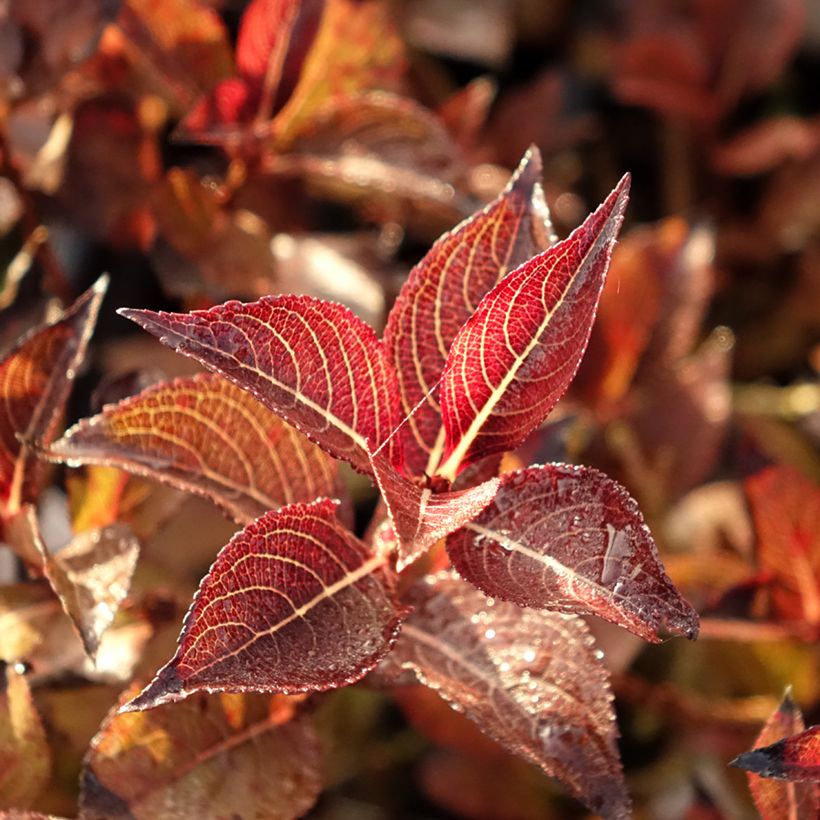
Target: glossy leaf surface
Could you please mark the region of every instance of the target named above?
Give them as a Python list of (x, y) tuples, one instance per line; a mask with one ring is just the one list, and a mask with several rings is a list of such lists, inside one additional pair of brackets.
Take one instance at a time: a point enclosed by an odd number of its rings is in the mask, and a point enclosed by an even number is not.
[(126, 525), (114, 524), (103, 529), (86, 531), (75, 536), (69, 545), (52, 556), (39, 538), (37, 544), (43, 558), (43, 570), (66, 613), (72, 620), (81, 638), (86, 652), (91, 658), (95, 658), (103, 634), (112, 623), (117, 612), (128, 592), (139, 553), (139, 543)]
[(698, 617), (689, 604), (681, 598), (664, 571), (653, 540), (635, 502), (621, 485), (592, 468), (554, 464), (531, 467), (501, 476), (501, 486), (492, 503), (478, 517), (448, 538), (447, 549), (456, 571), (488, 595), (523, 606), (596, 615), (624, 627), (647, 640), (658, 641), (661, 629), (694, 638), (698, 631)]
[(612, 251), (628, 199), (629, 179), (626, 175), (599, 208), (566, 239), (517, 268), (488, 293), (453, 342), (442, 377), (440, 393), (446, 440), (439, 474), (452, 480), (466, 465), (493, 453), (514, 449), (543, 420), (567, 388), (576, 371), (585, 350)]
[[(749, 782), (749, 787), (762, 820), (774, 820), (785, 815), (794, 820), (815, 820), (820, 812), (820, 791), (817, 785), (785, 782), (759, 776), (749, 773), (747, 777)], [(803, 717), (799, 708), (787, 690), (781, 703), (766, 723), (755, 742), (755, 747), (764, 747), (776, 742), (787, 736), (802, 732), (805, 728)]]
[(160, 338), (162, 342), (225, 376), (292, 424), (333, 456), (346, 460), (361, 472), (369, 472), (368, 441), (376, 447), (384, 442), (397, 424), (396, 377), (372, 329), (343, 306), (307, 297), (287, 296), (264, 297), (253, 303), (228, 302), (210, 310), (179, 314), (141, 310), (119, 311)]
[(607, 818), (626, 818), (630, 813), (616, 743), (617, 735), (606, 671), (594, 654), (593, 641), (583, 621), (573, 616), (524, 610), (507, 603), (490, 601), (467, 583), (446, 573), (421, 581), (410, 596), (415, 607), (388, 662), (414, 671), (421, 682), (436, 690), (451, 706), (474, 720), (485, 733), (561, 781), (576, 797)]
[(780, 740), (767, 746), (744, 753), (733, 761), (732, 765), (763, 777), (792, 781), (796, 783), (820, 783), (820, 726), (813, 726), (803, 731)]
[(52, 324), (35, 329), (0, 362), (0, 509), (6, 514), (16, 513), (22, 503), (35, 500), (43, 464), (35, 461), (29, 447), (21, 443), (20, 438), (26, 441), (50, 441), (57, 431), (76, 371), (83, 359), (107, 284), (107, 277), (103, 277)]
[(373, 470), (392, 521), (397, 544), (398, 557), (397, 568), (400, 572), (439, 540), (473, 519), (492, 501), (499, 484), (499, 479), (492, 478), (477, 486), (462, 490), (437, 493), (428, 488), (420, 486), (401, 475), (390, 463), (382, 450), (372, 458)]
[(388, 650), (398, 630), (401, 611), (394, 596), (385, 556), (374, 555), (335, 519), (335, 503), (326, 499), (310, 504), (293, 504), (260, 517), (238, 534), (222, 550), (202, 582), (185, 619), (176, 655), (138, 697), (122, 708), (127, 711), (140, 710), (181, 699), (198, 690), (301, 692), (329, 689), (356, 681), (372, 668)]
[(91, 743), (82, 778), (81, 815), (118, 819), (122, 818), (249, 817), (273, 816), (285, 820), (302, 816), (313, 805), (321, 787), (319, 740), (308, 716), (289, 720), (292, 709), (284, 696), (211, 695), (199, 694), (182, 703), (167, 705), (147, 713), (111, 714)]
[(96, 464), (111, 465), (168, 483), (180, 489), (199, 493), (213, 500), (243, 525), (269, 510), (290, 503), (337, 495), (336, 464), (331, 458), (248, 393), (216, 374), (205, 374), (152, 386), (138, 395), (106, 407), (102, 413), (79, 423), (49, 448), (49, 455), (74, 464)]
[(410, 273), (389, 315), (384, 335), (385, 348), (397, 371), (404, 415), (411, 417), (400, 433), (404, 443), (406, 469), (417, 476), (427, 470), (441, 427), (437, 388), (453, 339), (484, 297), (507, 273), (553, 244), (552, 229), (540, 185), (542, 162), (537, 148), (530, 148), (506, 189), (498, 198), (439, 239)]
[(51, 769), (50, 754), (41, 720), (33, 702), (26, 677), (15, 670), (14, 666), (0, 663), (0, 809), (25, 808), (31, 805), (48, 782)]

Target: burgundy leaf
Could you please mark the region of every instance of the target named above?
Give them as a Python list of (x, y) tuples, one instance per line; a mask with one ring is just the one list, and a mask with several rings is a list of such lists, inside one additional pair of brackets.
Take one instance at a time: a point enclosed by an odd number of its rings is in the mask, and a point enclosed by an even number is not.
[(389, 315), (384, 335), (385, 348), (397, 371), (404, 414), (411, 417), (399, 434), (403, 438), (406, 469), (417, 476), (428, 470), (441, 426), (441, 419), (436, 390), (453, 339), (484, 296), (511, 270), (553, 243), (552, 228), (540, 184), (542, 164), (539, 150), (533, 147), (528, 151), (504, 192), (494, 201), (439, 239), (411, 272)]
[(740, 755), (730, 764), (763, 777), (787, 780), (797, 783), (813, 783), (820, 782), (820, 726), (812, 726), (805, 730), (764, 747), (758, 748)]
[[(820, 790), (816, 784), (800, 784), (775, 780), (748, 773), (749, 787), (762, 820), (774, 820), (785, 815), (794, 820), (816, 820), (820, 811)], [(767, 746), (787, 736), (802, 732), (805, 728), (802, 714), (788, 688), (779, 706), (767, 721), (755, 742), (755, 747)]]
[(37, 499), (43, 463), (35, 461), (28, 443), (34, 441), (49, 442), (57, 431), (76, 372), (82, 362), (109, 279), (104, 275), (53, 323), (35, 329), (0, 361), (0, 509), (6, 515), (14, 515), (24, 503)]
[(429, 488), (422, 487), (398, 473), (382, 450), (372, 457), (373, 470), (392, 521), (398, 552), (397, 568), (399, 572), (418, 558), (436, 542), (473, 519), (492, 501), (499, 484), (499, 479), (493, 478), (477, 486), (458, 491), (435, 493)]
[(47, 454), (72, 464), (95, 464), (110, 465), (166, 482), (182, 490), (198, 493), (212, 499), (243, 525), (267, 511), (291, 503), (338, 495), (336, 462), (248, 393), (215, 374), (202, 374), (150, 387), (138, 395), (106, 407), (100, 415), (81, 421), (50, 447)]
[(597, 615), (622, 626), (647, 640), (658, 641), (661, 628), (693, 639), (698, 633), (698, 615), (679, 595), (664, 571), (652, 538), (635, 502), (621, 485), (592, 468), (555, 464), (531, 467), (501, 476), (502, 484), (492, 503), (474, 520), (448, 538), (447, 547), (452, 564), (463, 577), (489, 595), (523, 606)]
[(290, 693), (330, 689), (359, 679), (385, 655), (396, 636), (403, 612), (394, 596), (392, 575), (386, 567), (386, 556), (374, 554), (334, 519), (336, 503), (324, 498), (311, 504), (294, 504), (266, 514), (241, 531), (222, 550), (202, 582), (185, 619), (176, 654), (139, 696), (124, 706), (123, 711), (143, 710), (182, 699), (198, 690), (244, 692), (260, 691)]
[(586, 346), (609, 262), (628, 197), (629, 175), (624, 177), (601, 206), (567, 238), (519, 267), (488, 293), (453, 342), (442, 377), (440, 396), (446, 439), (439, 475), (452, 479), (470, 463), (492, 453), (514, 449), (543, 420), (567, 388), (576, 371)]
[(591, 809), (611, 819), (629, 817), (629, 804), (616, 744), (617, 732), (606, 670), (595, 655), (593, 641), (583, 621), (575, 616), (519, 609), (511, 604), (489, 600), (465, 582), (447, 573), (429, 577), (412, 589), (411, 602), (415, 607), (388, 662), (395, 669), (413, 669), (420, 681), (436, 690), (455, 710), (464, 712), (489, 736), (558, 779)]
[[(249, 392), (269, 408), (287, 420), (333, 456), (346, 460), (361, 472), (370, 472), (368, 441), (378, 448), (398, 424), (397, 389), (394, 373), (373, 330), (344, 306), (308, 297), (285, 295), (266, 297), (247, 305), (233, 300), (209, 310), (180, 314), (142, 310), (120, 310), (121, 314), (140, 324), (178, 352), (194, 358)], [(395, 436), (389, 445), (394, 459), (398, 460)]]

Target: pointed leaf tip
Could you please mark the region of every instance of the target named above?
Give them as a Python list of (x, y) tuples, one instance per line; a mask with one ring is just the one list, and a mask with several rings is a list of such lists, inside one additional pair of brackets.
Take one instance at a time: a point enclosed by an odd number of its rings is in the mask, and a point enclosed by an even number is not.
[(184, 683), (170, 664), (162, 668), (150, 683), (137, 696), (120, 706), (117, 713), (125, 713), (149, 710), (162, 705), (179, 701), (185, 698), (189, 694), (184, 691)]

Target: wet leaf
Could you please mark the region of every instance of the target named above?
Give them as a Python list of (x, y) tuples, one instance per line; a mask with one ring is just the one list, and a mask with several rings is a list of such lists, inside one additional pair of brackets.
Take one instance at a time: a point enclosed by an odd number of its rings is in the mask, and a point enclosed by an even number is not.
[(437, 389), (452, 341), (482, 299), (508, 272), (548, 247), (552, 241), (552, 229), (540, 185), (541, 159), (537, 149), (530, 149), (506, 189), (496, 200), (440, 238), (411, 272), (390, 313), (384, 335), (384, 346), (397, 371), (404, 415), (411, 417), (400, 432), (404, 445), (406, 469), (417, 476), (429, 468), (441, 426)]
[(247, 304), (231, 301), (210, 310), (182, 314), (124, 309), (119, 312), (159, 337), (164, 344), (199, 361), (243, 388), (334, 456), (346, 460), (361, 472), (369, 473), (368, 441), (375, 447), (385, 442), (398, 422), (395, 376), (372, 329), (348, 310), (337, 304), (300, 296), (272, 296)]
[(389, 513), (397, 543), (397, 569), (400, 571), (417, 559), (439, 540), (474, 518), (491, 502), (499, 485), (498, 478), (491, 478), (479, 485), (461, 490), (435, 493), (430, 489), (419, 485), (399, 474), (382, 451), (372, 457), (373, 471)]
[(732, 761), (732, 765), (762, 777), (790, 781), (794, 783), (820, 783), (820, 726), (812, 726), (805, 730), (782, 739), (773, 744), (744, 753)]
[[(762, 820), (776, 820), (785, 813), (794, 820), (814, 820), (820, 811), (820, 792), (816, 785), (789, 783), (765, 778), (749, 773), (747, 777), (749, 782), (749, 787)], [(788, 690), (779, 706), (766, 723), (755, 742), (755, 747), (765, 747), (787, 736), (802, 732), (805, 728), (801, 712)]]
[(469, 321), (459, 331), (450, 350), (441, 383), (441, 406), (446, 438), (439, 474), (452, 480), (466, 465), (492, 453), (515, 449), (546, 416), (571, 382), (586, 346), (612, 251), (628, 198), (629, 176), (623, 178), (603, 204), (571, 236), (517, 268), (484, 297)]
[(772, 604), (777, 616), (786, 620), (803, 620), (817, 629), (820, 624), (820, 488), (792, 467), (774, 466), (746, 478), (745, 489), (750, 506), (755, 530), (757, 559), (760, 569), (773, 575)]
[(0, 507), (4, 516), (15, 514), (23, 503), (37, 499), (44, 465), (35, 460), (28, 444), (35, 441), (48, 443), (57, 432), (72, 383), (83, 358), (107, 284), (107, 277), (103, 277), (53, 323), (35, 329), (0, 361)]
[(321, 787), (321, 761), (319, 740), (308, 716), (290, 719), (288, 710), (283, 711), (282, 696), (212, 695), (199, 694), (182, 703), (170, 704), (146, 713), (111, 714), (94, 739), (86, 759), (82, 782), (81, 811), (83, 817), (136, 818), (231, 817), (260, 818), (274, 816), (283, 820), (302, 816), (314, 804)]
[(34, 705), (26, 678), (16, 670), (13, 665), (0, 664), (2, 675), (0, 679), (0, 808), (24, 808), (32, 805), (49, 780), (51, 768), (51, 760), (42, 723)]
[(95, 659), (103, 635), (112, 623), (119, 608), (128, 593), (139, 553), (139, 542), (124, 524), (114, 524), (103, 529), (86, 531), (75, 536), (70, 544), (55, 554), (50, 553), (39, 538), (37, 544), (42, 556), (44, 573), (61, 602), (64, 610), (74, 624), (82, 640), (86, 653)]
[(103, 413), (79, 423), (48, 449), (49, 455), (71, 463), (112, 465), (171, 484), (176, 488), (197, 493), (214, 501), (242, 525), (270, 510), (289, 503), (336, 496), (341, 489), (336, 476), (336, 464), (317, 447), (250, 395), (218, 375), (206, 374), (155, 385), (133, 397), (105, 408)]
[(681, 598), (664, 571), (653, 540), (636, 504), (622, 486), (592, 468), (556, 464), (531, 467), (504, 475), (496, 498), (479, 516), (448, 538), (447, 549), (454, 566), (463, 577), (489, 595), (522, 606), (596, 615), (624, 627), (647, 640), (660, 641), (659, 632), (665, 630), (692, 638), (697, 636), (698, 620), (695, 611)]
[(140, 695), (122, 708), (125, 712), (146, 709), (185, 698), (197, 690), (302, 692), (329, 689), (356, 681), (377, 664), (395, 639), (402, 611), (394, 597), (392, 575), (386, 567), (386, 556), (374, 555), (335, 520), (335, 503), (324, 498), (311, 504), (294, 504), (262, 516), (234, 537), (222, 550), (202, 582), (184, 622), (177, 653)]
[(616, 745), (617, 733), (606, 671), (594, 654), (592, 638), (582, 620), (570, 615), (522, 610), (508, 603), (493, 602), (464, 582), (444, 573), (417, 584), (411, 596), (415, 610), (406, 623), (389, 663), (415, 672), (421, 682), (434, 689), (458, 711), (462, 711), (502, 745), (560, 780), (577, 798), (609, 819), (629, 817), (629, 806)]

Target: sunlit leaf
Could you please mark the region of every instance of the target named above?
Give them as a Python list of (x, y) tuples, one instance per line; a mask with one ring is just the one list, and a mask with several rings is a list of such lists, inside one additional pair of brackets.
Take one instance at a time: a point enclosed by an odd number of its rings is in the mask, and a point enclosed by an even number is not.
[(281, 696), (211, 695), (200, 694), (182, 703), (167, 705), (147, 713), (111, 714), (91, 743), (82, 779), (81, 816), (147, 820), (162, 817), (274, 817), (286, 820), (302, 816), (315, 802), (321, 787), (321, 761), (319, 740), (308, 716), (291, 719)]
[(33, 803), (49, 780), (51, 768), (50, 755), (42, 723), (33, 702), (25, 676), (17, 671), (13, 665), (0, 664), (0, 809), (29, 807)]
[(102, 413), (75, 426), (48, 450), (49, 455), (72, 463), (112, 465), (168, 483), (180, 489), (198, 493), (216, 502), (240, 523), (247, 523), (269, 510), (297, 501), (307, 501), (339, 494), (335, 462), (248, 393), (217, 375), (205, 374), (152, 386), (138, 395), (106, 407)]
[(414, 671), (421, 682), (434, 689), (457, 710), (463, 712), (499, 743), (558, 778), (576, 797), (607, 818), (627, 818), (630, 810), (616, 745), (617, 734), (606, 672), (594, 652), (593, 641), (583, 622), (575, 616), (524, 610), (507, 603), (492, 601), (461, 580), (444, 573), (419, 583), (410, 597), (415, 607), (388, 662)]
[(633, 498), (618, 484), (592, 468), (553, 464), (528, 468), (502, 476), (502, 484), (492, 503), (474, 520), (448, 538), (447, 549), (454, 566), (462, 576), (490, 596), (525, 606), (597, 615), (622, 626), (647, 640), (659, 641), (658, 632), (663, 629), (692, 638), (698, 634), (698, 616), (677, 592), (663, 569), (652, 537)]
[(248, 304), (232, 301), (206, 311), (179, 314), (141, 310), (123, 310), (119, 312), (146, 328), (172, 349), (196, 359), (249, 392), (331, 454), (345, 460), (362, 472), (370, 472), (368, 441), (376, 448), (385, 441), (398, 423), (396, 378), (372, 329), (343, 306), (306, 297), (273, 295)]
[(575, 373), (586, 346), (612, 251), (628, 198), (629, 176), (625, 176), (605, 201), (571, 236), (518, 267), (485, 296), (469, 321), (461, 328), (450, 349), (441, 384), (441, 406), (446, 438), (439, 474), (452, 479), (468, 464), (490, 454), (514, 449), (546, 416), (564, 392)]
[(751, 509), (755, 529), (757, 558), (760, 569), (772, 574), (772, 603), (777, 615), (785, 620), (803, 620), (817, 628), (820, 623), (820, 488), (792, 467), (774, 466), (745, 479), (745, 489)]
[(541, 156), (534, 147), (527, 154), (504, 192), (485, 208), (439, 239), (411, 272), (390, 313), (384, 335), (384, 346), (397, 371), (404, 413), (410, 419), (400, 432), (404, 445), (406, 470), (418, 475), (427, 470), (442, 425), (436, 388), (454, 338), (484, 296), (509, 272), (551, 244), (552, 230), (540, 186)]
[[(791, 783), (765, 778), (749, 773), (747, 777), (749, 782), (749, 787), (762, 820), (776, 820), (785, 814), (794, 820), (814, 820), (820, 811), (820, 792), (816, 785)], [(772, 714), (755, 741), (754, 747), (764, 747), (776, 742), (787, 736), (802, 732), (806, 728), (801, 712), (788, 690), (774, 714)]]
[(333, 688), (359, 679), (385, 655), (396, 635), (402, 611), (394, 597), (392, 576), (386, 566), (387, 556), (375, 555), (335, 520), (335, 503), (326, 499), (310, 504), (294, 504), (262, 516), (238, 534), (224, 547), (201, 584), (186, 617), (176, 655), (138, 697), (122, 708), (131, 712), (179, 700), (198, 690), (302, 692)]
[(430, 489), (419, 485), (399, 474), (382, 451), (372, 458), (373, 471), (390, 515), (397, 544), (398, 557), (397, 568), (399, 572), (419, 557), (440, 539), (472, 520), (491, 502), (499, 485), (498, 478), (492, 478), (476, 486), (461, 490), (435, 493)]
[(42, 555), (44, 573), (61, 602), (64, 610), (74, 624), (82, 640), (86, 652), (92, 659), (96, 656), (102, 636), (111, 624), (128, 591), (139, 553), (139, 543), (127, 527), (121, 524), (114, 524), (103, 529), (86, 531), (75, 536), (70, 544), (55, 554), (51, 554), (39, 538), (37, 544)]
[(782, 739), (770, 745), (747, 752), (738, 757), (730, 764), (762, 777), (791, 781), (795, 783), (820, 783), (820, 726), (812, 726), (805, 730)]
[(0, 362), (0, 510), (5, 515), (15, 514), (22, 504), (36, 499), (42, 477), (42, 463), (35, 460), (27, 443), (35, 441), (48, 443), (57, 432), (72, 383), (83, 358), (107, 284), (107, 277), (103, 277), (52, 324), (34, 330)]

